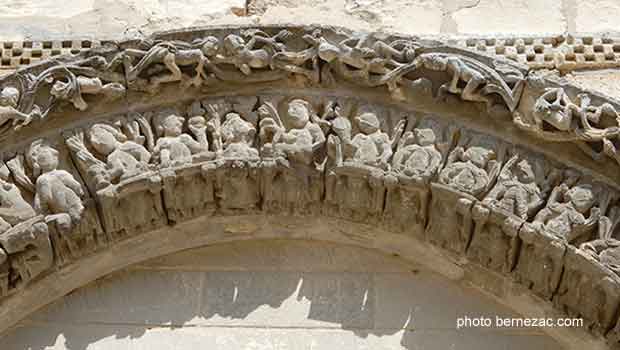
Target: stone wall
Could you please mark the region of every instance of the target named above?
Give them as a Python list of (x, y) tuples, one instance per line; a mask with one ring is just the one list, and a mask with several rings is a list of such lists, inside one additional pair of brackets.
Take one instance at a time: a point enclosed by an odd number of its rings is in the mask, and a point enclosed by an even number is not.
[(139, 264), (82, 288), (23, 321), (17, 329), (0, 339), (4, 350), (29, 349), (33, 350), (140, 349), (159, 350), (182, 349), (327, 349), (391, 349), (458, 350), (501, 349), (560, 350), (560, 345), (537, 329), (475, 329), (455, 330), (456, 318), (466, 316), (519, 317), (488, 298), (404, 260), (356, 247), (323, 243), (279, 240), (225, 244), (185, 251)]
[(68, 5), (51, 0), (28, 2), (20, 0), (5, 0), (0, 5), (0, 30), (3, 39), (9, 40), (71, 38), (102, 38), (113, 39), (150, 33), (154, 31), (183, 27), (222, 24), (264, 24), (281, 23), (338, 25), (356, 29), (379, 31), (394, 31), (410, 34), (438, 35), (443, 34), (483, 35), (500, 34), (544, 34), (604, 32), (617, 30), (617, 19), (620, 14), (620, 2), (613, 0), (364, 0), (214, 0), (209, 1), (189, 0), (77, 0)]

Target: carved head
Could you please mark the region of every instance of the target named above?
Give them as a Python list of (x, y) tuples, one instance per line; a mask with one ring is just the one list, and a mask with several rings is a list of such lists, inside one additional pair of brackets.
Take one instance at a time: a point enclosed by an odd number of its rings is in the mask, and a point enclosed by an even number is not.
[(581, 184), (572, 188), (566, 193), (566, 197), (577, 211), (585, 215), (593, 206), (595, 202), (595, 197), (592, 185), (586, 184)]
[(250, 141), (256, 132), (255, 127), (251, 124), (243, 119), (238, 113), (231, 112), (226, 115), (225, 120), (221, 127), (222, 135), (223, 139), (228, 142), (233, 142)]
[(358, 115), (355, 119), (361, 132), (365, 134), (371, 134), (375, 132), (380, 129), (380, 123), (374, 110), (367, 106), (359, 110)]
[(240, 36), (234, 34), (230, 34), (224, 38), (223, 43), (223, 47), (224, 51), (227, 56), (235, 56), (245, 47), (246, 43), (244, 39)]
[(180, 136), (183, 132), (183, 125), (185, 121), (183, 117), (179, 116), (177, 111), (173, 109), (166, 109), (161, 111), (155, 116), (154, 121), (156, 131), (158, 136), (175, 137)]
[(534, 114), (537, 119), (542, 120), (563, 120), (569, 112), (568, 110), (568, 106), (570, 102), (563, 89), (561, 88), (552, 88), (548, 90), (538, 98), (534, 106)]
[(494, 151), (483, 147), (476, 146), (472, 146), (465, 151), (463, 155), (463, 161), (469, 161), (478, 167), (484, 169), (490, 160), (495, 159), (496, 155)]
[(413, 130), (413, 131), (417, 140), (417, 143), (421, 146), (427, 146), (434, 145), (436, 141), (436, 136), (434, 130), (430, 128), (417, 128)]
[(529, 162), (527, 160), (523, 159), (516, 166), (516, 174), (517, 178), (520, 182), (525, 184), (533, 182), (535, 179), (535, 174), (533, 169)]
[(4, 87), (0, 92), (0, 106), (6, 106), (16, 108), (18, 104), (20, 96), (20, 93), (18, 89), (13, 87)]
[(102, 155), (106, 156), (113, 152), (118, 146), (119, 142), (123, 142), (127, 141), (127, 137), (122, 133), (112, 126), (105, 124), (96, 124), (91, 127), (90, 132), (90, 140), (93, 147), (96, 151)]
[(310, 105), (307, 101), (300, 99), (295, 99), (290, 101), (288, 105), (288, 113), (289, 120), (291, 127), (296, 128), (303, 128), (308, 122), (310, 117), (311, 111)]
[(211, 36), (207, 36), (202, 42), (201, 49), (202, 53), (206, 56), (208, 57), (212, 57), (216, 55), (219, 50), (220, 43), (218, 38)]
[(44, 139), (38, 139), (32, 143), (27, 153), (27, 159), (33, 169), (34, 175), (36, 176), (57, 169), (59, 162), (59, 152), (50, 145)]

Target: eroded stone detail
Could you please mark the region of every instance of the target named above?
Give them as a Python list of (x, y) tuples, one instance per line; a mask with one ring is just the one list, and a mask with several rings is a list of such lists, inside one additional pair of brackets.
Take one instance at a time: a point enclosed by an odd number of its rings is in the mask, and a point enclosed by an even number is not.
[[(0, 288), (4, 296), (84, 254), (141, 234), (202, 217), (250, 214), (313, 216), (322, 215), (368, 224), (429, 242), (467, 261), (506, 274), (570, 314), (582, 315), (601, 334), (615, 329), (620, 299), (617, 270), (617, 224), (620, 220), (618, 197), (614, 185), (565, 165), (521, 144), (482, 132), (486, 129), (468, 122), (474, 111), (490, 121), (504, 117), (510, 126), (509, 110), (518, 126), (536, 136), (523, 142), (546, 140), (547, 134), (574, 142), (594, 157), (615, 154), (618, 116), (615, 105), (583, 95), (577, 100), (557, 85), (541, 92), (527, 85), (528, 100), (516, 108), (525, 82), (521, 68), (453, 48), (394, 38), (340, 33), (328, 30), (268, 28), (264, 30), (230, 30), (196, 33), (196, 40), (163, 36), (68, 61), (59, 61), (1, 81), (0, 115), (7, 136), (26, 135), (26, 139), (7, 144), (0, 165)], [(74, 114), (61, 133), (43, 129), (44, 140), (28, 132), (48, 123), (47, 117), (61, 111)], [(107, 91), (137, 102), (103, 114)], [(444, 98), (463, 107), (464, 120), (457, 119), (432, 104)], [(423, 100), (419, 109), (404, 104), (418, 92)], [(354, 86), (359, 96), (333, 91), (340, 86)], [(362, 94), (372, 87), (382, 92), (382, 101)], [(282, 79), (285, 92), (262, 88)]]
[(543, 139), (553, 142), (569, 142), (573, 143), (589, 156), (597, 161), (607, 156), (620, 163), (620, 155), (616, 149), (619, 143), (618, 139), (620, 135), (620, 115), (612, 104), (604, 103), (597, 105), (592, 104), (590, 96), (585, 93), (579, 94), (575, 103), (562, 87), (547, 88), (537, 99), (531, 110), (526, 113), (515, 112), (513, 119), (516, 126)]
[(25, 149), (1, 162), (0, 172), (2, 188), (0, 194), (1, 207), (0, 216), (0, 256), (2, 256), (0, 291), (4, 295), (32, 280), (56, 264), (61, 265), (72, 259), (75, 259), (105, 243), (98, 221), (93, 202), (88, 197), (83, 186), (74, 175), (66, 154), (62, 156), (56, 147), (46, 139), (37, 139)]

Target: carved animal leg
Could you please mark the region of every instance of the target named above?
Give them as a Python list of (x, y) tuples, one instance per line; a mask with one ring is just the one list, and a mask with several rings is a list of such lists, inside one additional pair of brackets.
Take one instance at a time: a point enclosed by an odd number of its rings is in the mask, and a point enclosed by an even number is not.
[(473, 76), (467, 83), (461, 94), (463, 99), (464, 100), (469, 101), (482, 102), (486, 103), (488, 108), (492, 104), (492, 100), (489, 97), (481, 95), (480, 93), (475, 91), (486, 82), (482, 77)]
[(175, 61), (175, 55), (172, 53), (167, 53), (163, 59), (163, 62), (168, 69), (172, 74), (166, 75), (153, 77), (151, 80), (154, 86), (158, 86), (159, 84), (169, 82), (180, 81), (182, 77), (182, 73), (180, 69), (177, 65)]
[(194, 78), (193, 78), (191, 83), (195, 86), (198, 87), (202, 84), (202, 77), (204, 73), (204, 67), (206, 59), (204, 58), (200, 58), (197, 65), (196, 70), (195, 68), (196, 74)]

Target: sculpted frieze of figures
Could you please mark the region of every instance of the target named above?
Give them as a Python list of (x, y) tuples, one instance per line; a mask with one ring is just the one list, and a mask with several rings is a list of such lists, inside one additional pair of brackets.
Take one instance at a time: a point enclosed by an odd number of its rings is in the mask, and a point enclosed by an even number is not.
[(436, 85), (440, 88), (434, 92), (439, 98), (449, 93), (465, 101), (481, 103), (490, 108), (498, 104), (510, 111), (515, 110), (524, 85), (524, 68), (508, 61), (494, 60), (458, 48), (404, 38), (350, 33), (332, 29), (310, 28), (246, 28), (235, 30), (217, 30), (192, 33), (181, 40), (172, 36), (161, 35), (138, 40), (115, 43), (71, 57), (63, 57), (21, 70), (0, 80), (0, 134), (6, 134), (29, 124), (33, 121), (45, 119), (51, 111), (67, 111), (64, 104), (82, 112), (91, 105), (125, 98), (132, 91), (158, 93), (164, 85), (177, 84), (181, 90), (208, 88), (223, 84), (248, 84), (269, 82), (286, 79), (299, 80), (310, 86), (320, 86), (342, 81), (369, 88), (386, 86), (391, 96), (400, 100)]
[(467, 261), (508, 275), (567, 313), (584, 315), (591, 327), (607, 332), (615, 327), (615, 309), (620, 307), (620, 289), (618, 228), (620, 221), (620, 194), (609, 186), (531, 150), (474, 130), (438, 115), (376, 104), (360, 98), (324, 95), (283, 95), (267, 93), (255, 96), (208, 97), (164, 104), (110, 117), (87, 120), (49, 138), (35, 140), (1, 155), (0, 172), (0, 289), (4, 296), (51, 270), (115, 242), (149, 231), (203, 217), (254, 214), (334, 217), (379, 227), (395, 234), (414, 237), (464, 257)]

